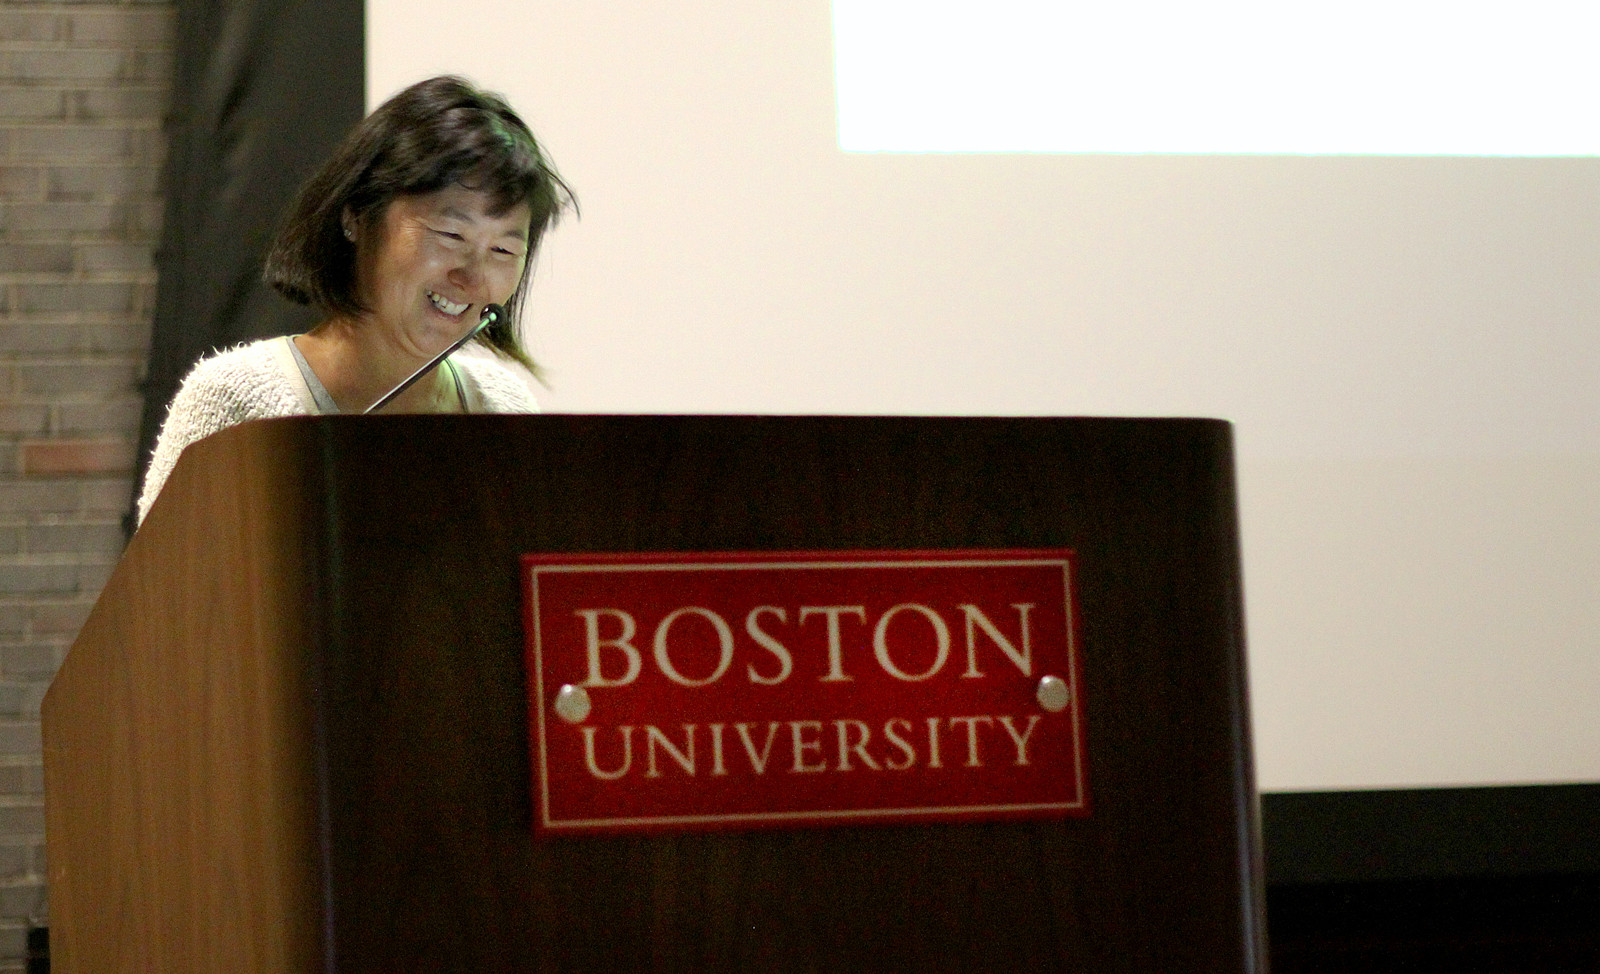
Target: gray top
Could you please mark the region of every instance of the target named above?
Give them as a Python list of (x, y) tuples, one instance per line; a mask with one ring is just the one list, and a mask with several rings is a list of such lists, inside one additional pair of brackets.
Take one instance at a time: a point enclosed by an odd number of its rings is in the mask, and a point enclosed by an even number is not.
[(313, 371), (294, 339), (299, 336), (290, 336), (285, 338), (301, 374), (308, 387), (319, 412), (323, 414), (339, 414), (340, 410), (323, 384)]

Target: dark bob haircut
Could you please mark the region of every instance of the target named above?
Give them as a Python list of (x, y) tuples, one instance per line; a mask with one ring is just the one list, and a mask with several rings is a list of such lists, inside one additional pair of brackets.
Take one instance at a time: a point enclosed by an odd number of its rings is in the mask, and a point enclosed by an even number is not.
[(568, 206), (577, 207), (572, 193), (547, 159), (527, 125), (500, 96), (480, 90), (459, 77), (443, 76), (422, 81), (400, 91), (362, 121), (316, 174), (302, 186), (265, 261), (265, 280), (290, 300), (336, 314), (356, 316), (366, 311), (356, 292), (356, 250), (343, 233), (343, 214), (352, 215), (366, 240), (377, 227), (388, 204), (400, 196), (426, 194), (457, 184), (489, 194), (493, 215), (499, 216), (523, 202), (531, 211), (527, 257), (522, 276), (503, 321), (490, 326), (479, 338), (494, 350), (539, 372), (519, 342), (516, 330), (540, 238)]

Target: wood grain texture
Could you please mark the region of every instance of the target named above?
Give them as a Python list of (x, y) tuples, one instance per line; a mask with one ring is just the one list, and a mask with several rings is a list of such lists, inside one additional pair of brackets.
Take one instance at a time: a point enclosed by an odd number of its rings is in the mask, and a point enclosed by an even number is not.
[[(249, 803), (289, 802), (283, 821), (237, 822), (281, 836), (326, 873), (326, 969), (342, 972), (909, 971), (1255, 972), (1264, 970), (1258, 831), (1248, 732), (1231, 447), (1225, 423), (1121, 420), (553, 416), (547, 417), (336, 417), (251, 424), (220, 435), (229, 450), (268, 454), (315, 489), (273, 507), (235, 506), (245, 536), (271, 536), (289, 554), (243, 561), (290, 574), (251, 583), (284, 596), (309, 585), (310, 616), (257, 639), (287, 658), (255, 714), (278, 715), (220, 746), (316, 755), (315, 801), (328, 831), (321, 847), (305, 841), (307, 761), (282, 759), (295, 786), (240, 775)], [(1069, 547), (1078, 551), (1091, 816), (1060, 821), (533, 840), (517, 557), (526, 552), (1010, 548)], [(181, 624), (243, 632), (279, 625), (254, 608), (248, 624), (213, 580), (189, 579), (184, 594), (209, 593)], [(146, 768), (177, 793), (199, 789), (193, 764)], [(266, 877), (218, 871), (189, 875), (238, 890)], [(282, 897), (289, 923), (315, 924), (304, 893)], [(205, 835), (221, 828), (164, 804), (158, 811)], [(165, 913), (143, 936), (155, 943), (182, 926)], [(143, 681), (97, 691), (126, 705)], [(223, 684), (195, 683), (190, 700), (217, 700)], [(234, 821), (219, 790), (207, 811)], [(161, 966), (162, 971), (278, 968)], [(167, 718), (174, 733), (201, 717)]]
[[(1223, 423), (930, 419), (555, 417), (460, 422), (447, 417), (330, 428), (330, 521), (341, 600), (328, 624), (329, 762), (335, 917), (342, 971), (1213, 971), (1260, 970), (1260, 898), (1244, 687), (1230, 444)], [(517, 558), (522, 552), (1059, 547), (1079, 551), (1092, 814), (1087, 820), (957, 826), (886, 826), (766, 833), (531, 841)]]
[(186, 455), (119, 565), (48, 693), (43, 712), (54, 966), (64, 972), (281, 972), (314, 970), (320, 953), (320, 899), (306, 654), (311, 601), (307, 553), (300, 545), (304, 498), (298, 475), (310, 465), (291, 430), (260, 430), (249, 436), (208, 440)]

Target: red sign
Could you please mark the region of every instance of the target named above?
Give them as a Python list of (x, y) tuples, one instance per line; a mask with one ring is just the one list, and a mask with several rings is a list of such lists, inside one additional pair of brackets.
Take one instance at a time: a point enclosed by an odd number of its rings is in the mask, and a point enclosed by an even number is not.
[(804, 826), (892, 821), (958, 821), (1088, 815), (1081, 674), (1071, 551), (995, 551), (525, 555), (524, 566), (535, 830), (553, 833)]

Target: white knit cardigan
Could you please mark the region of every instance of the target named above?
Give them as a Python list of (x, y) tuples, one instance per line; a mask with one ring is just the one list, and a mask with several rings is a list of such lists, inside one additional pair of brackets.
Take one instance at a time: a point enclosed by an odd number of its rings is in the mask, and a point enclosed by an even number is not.
[[(142, 522), (185, 446), (232, 425), (255, 419), (316, 414), (320, 412), (294, 358), (287, 338), (273, 338), (242, 345), (202, 360), (187, 375), (170, 405), (147, 471), (138, 503), (138, 518)], [(529, 389), (510, 368), (493, 359), (462, 354), (449, 359), (460, 375), (469, 413), (534, 413), (540, 410)]]

